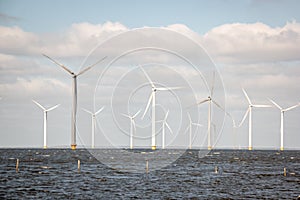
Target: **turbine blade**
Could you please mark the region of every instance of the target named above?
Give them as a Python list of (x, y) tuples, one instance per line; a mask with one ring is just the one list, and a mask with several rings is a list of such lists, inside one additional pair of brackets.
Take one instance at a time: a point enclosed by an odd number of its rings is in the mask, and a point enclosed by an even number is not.
[(32, 100), (35, 104), (45, 111), (47, 110), (40, 104), (34, 100)]
[(184, 132), (185, 135), (188, 130), (189, 130), (190, 126), (189, 124)]
[(188, 114), (187, 112), (190, 123), (192, 123), (192, 121), (191, 117), (189, 113)]
[(210, 100), (208, 99), (204, 99), (206, 100), (203, 100), (197, 103), (199, 105), (208, 101)]
[(173, 135), (173, 131), (172, 130), (167, 122), (165, 122), (166, 127), (167, 127), (172, 135)]
[(192, 123), (192, 125), (198, 126), (202, 127), (204, 125), (196, 123)]
[(184, 87), (159, 87), (161, 88), (156, 88), (156, 90), (161, 91), (169, 91), (181, 89)]
[(244, 94), (249, 104), (252, 105), (251, 101), (248, 95), (244, 89), (243, 87), (242, 89)]
[(225, 111), (224, 108), (219, 105), (216, 101), (212, 100), (213, 103), (223, 111)]
[(142, 67), (140, 67), (146, 77), (153, 88), (155, 88), (155, 86), (151, 79), (146, 72)]
[(153, 93), (151, 93), (151, 94), (148, 101), (146, 108), (142, 117), (143, 120), (144, 118), (144, 117), (149, 108), (151, 101), (153, 97)]
[(251, 105), (254, 107), (258, 108), (262, 108), (273, 107), (270, 105)]
[(229, 112), (224, 112), (231, 118), (234, 129), (236, 126), (237, 128), (236, 123), (233, 117)]
[(53, 110), (59, 106), (61, 105), (59, 104), (57, 104), (57, 105), (50, 108), (45, 111), (49, 111)]
[(94, 114), (90, 111), (86, 109), (82, 108), (82, 110), (92, 115)]
[(60, 63), (48, 56), (44, 54), (41, 54), (44, 56), (49, 59), (54, 63), (61, 67), (66, 71), (72, 75), (74, 75), (74, 72), (73, 72), (67, 68), (67, 67)]
[(93, 67), (88, 67), (80, 71), (77, 75), (78, 76), (84, 73), (92, 68)]
[(131, 116), (130, 116), (126, 114), (122, 113), (120, 114), (131, 119)]
[(300, 106), (300, 104), (299, 104), (292, 106), (288, 108), (284, 109), (284, 111), (288, 111), (293, 109), (299, 106)]
[(168, 110), (165, 116), (164, 121), (166, 121), (169, 113), (169, 110)]
[(132, 122), (134, 130), (134, 133), (136, 133), (136, 125), (134, 119), (131, 120)]
[(249, 108), (248, 108), (242, 120), (239, 125), (239, 127), (243, 124), (250, 110)]
[(95, 63), (91, 65), (80, 71), (77, 75), (78, 76), (84, 73), (89, 70), (96, 65), (105, 59), (107, 56), (104, 57)]
[(281, 107), (274, 101), (270, 99), (268, 100), (278, 108), (281, 110), (282, 110), (282, 107)]
[(141, 110), (138, 110), (133, 116), (132, 118), (134, 118), (139, 114)]
[(104, 106), (98, 110), (95, 114), (96, 115), (103, 111), (104, 107)]
[(212, 94), (210, 96), (212, 97), (214, 92), (215, 78), (215, 71), (213, 71), (213, 78), (211, 90), (210, 93)]

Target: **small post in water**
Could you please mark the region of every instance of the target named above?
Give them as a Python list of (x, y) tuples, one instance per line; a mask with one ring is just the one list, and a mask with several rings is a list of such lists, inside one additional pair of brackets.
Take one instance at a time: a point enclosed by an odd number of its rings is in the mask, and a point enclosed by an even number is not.
[(284, 166), (284, 176), (286, 176), (286, 168)]
[(16, 162), (16, 171), (18, 174), (19, 168), (19, 159), (17, 159)]
[(78, 160), (78, 172), (80, 172), (80, 160)]
[(215, 166), (215, 171), (216, 175), (218, 172), (218, 168), (219, 167)]
[(149, 163), (147, 159), (146, 161), (146, 173), (150, 172), (149, 171)]

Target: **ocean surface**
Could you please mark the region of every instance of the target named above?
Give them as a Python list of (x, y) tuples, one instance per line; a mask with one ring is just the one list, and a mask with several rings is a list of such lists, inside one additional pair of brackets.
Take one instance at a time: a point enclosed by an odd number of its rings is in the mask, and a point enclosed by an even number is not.
[[(88, 150), (80, 149), (74, 151), (67, 149), (0, 149), (0, 199), (296, 199), (300, 194), (300, 151), (278, 151), (256, 150), (252, 151), (242, 150), (213, 150), (206, 155), (199, 157), (199, 150), (186, 150), (176, 161), (156, 170), (151, 170), (152, 164), (150, 159), (148, 163), (148, 174), (145, 166), (145, 172), (129, 172), (121, 169), (123, 160), (126, 164), (128, 157), (118, 156), (118, 169), (114, 169), (96, 159)], [(172, 155), (177, 150), (165, 150), (164, 156)], [(99, 154), (107, 154), (108, 150), (97, 150)], [(16, 159), (19, 159), (18, 173), (16, 171)], [(78, 160), (80, 160), (80, 169), (78, 169)], [(284, 176), (284, 168), (286, 168), (286, 176)], [(135, 161), (131, 160), (132, 165), (135, 165)]]

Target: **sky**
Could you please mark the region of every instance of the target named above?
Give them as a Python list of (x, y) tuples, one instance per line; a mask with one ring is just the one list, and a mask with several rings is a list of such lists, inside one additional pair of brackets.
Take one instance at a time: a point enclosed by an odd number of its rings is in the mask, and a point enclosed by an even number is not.
[[(143, 114), (150, 94), (149, 84), (141, 71), (133, 65), (144, 63), (146, 70), (156, 82), (162, 86), (194, 86), (193, 90), (184, 90), (157, 94), (157, 118), (162, 119), (167, 109), (171, 109), (169, 120), (174, 135), (167, 135), (168, 146), (188, 146), (188, 138), (186, 132), (187, 116), (181, 113), (190, 112), (204, 127), (193, 130), (195, 148), (206, 144), (207, 114), (207, 106), (203, 105), (191, 110), (186, 108), (188, 104), (200, 101), (208, 96), (205, 85), (192, 68), (185, 66), (181, 59), (167, 52), (154, 50), (134, 52), (118, 59), (105, 71), (108, 63), (128, 50), (147, 44), (166, 48), (184, 55), (199, 64), (198, 69), (204, 74), (209, 89), (213, 81), (212, 71), (202, 66), (200, 60), (210, 58), (217, 72), (215, 80), (215, 98), (235, 120), (238, 125), (247, 109), (248, 103), (242, 91), (244, 87), (253, 103), (270, 104), (269, 97), (285, 108), (300, 103), (300, 24), (299, 1), (267, 0), (218, 1), (180, 0), (150, 1), (143, 0), (79, 1), (68, 1), (0, 0), (0, 147), (43, 147), (43, 112), (31, 101), (34, 99), (46, 107), (62, 104), (58, 108), (48, 113), (48, 147), (68, 147), (70, 143), (71, 95), (71, 77), (63, 70), (44, 57), (43, 52), (77, 72), (84, 66), (89, 65), (106, 55), (107, 59), (85, 74), (78, 77), (78, 128), (79, 132), (77, 140), (79, 145), (90, 146), (91, 140), (91, 117), (80, 108), (97, 111), (100, 107), (105, 106), (103, 112), (97, 115), (96, 146), (128, 146), (128, 134), (131, 122), (119, 113), (128, 111), (131, 115), (140, 109)], [(253, 148), (278, 149), (280, 142), (280, 112), (276, 107), (253, 109)], [(248, 118), (241, 127), (235, 130), (232, 127), (232, 119), (213, 105), (213, 123), (216, 128), (213, 141), (217, 148), (248, 147)], [(290, 149), (299, 149), (300, 107), (285, 113), (285, 148)], [(150, 116), (148, 112), (145, 120), (137, 119), (137, 133), (142, 137), (136, 140), (136, 146), (149, 146), (151, 140), (145, 139), (150, 132)], [(162, 30), (152, 29), (148, 27), (154, 27)], [(162, 142), (158, 138), (158, 146)], [(152, 34), (149, 39), (146, 34)], [(187, 94), (192, 94), (191, 100)]]

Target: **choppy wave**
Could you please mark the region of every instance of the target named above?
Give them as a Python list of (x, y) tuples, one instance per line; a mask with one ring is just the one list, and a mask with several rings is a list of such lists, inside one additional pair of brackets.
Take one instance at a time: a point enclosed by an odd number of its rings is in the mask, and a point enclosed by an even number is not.
[[(300, 193), (300, 158), (299, 151), (244, 151), (218, 150), (210, 152), (207, 156), (199, 157), (198, 150), (187, 150), (178, 160), (159, 170), (148, 173), (129, 173), (108, 167), (97, 160), (87, 150), (49, 149), (0, 149), (0, 199), (30, 199), (34, 198), (47, 199), (124, 199), (180, 199), (184, 198), (207, 199), (260, 199), (264, 198), (285, 199), (296, 199)], [(176, 150), (167, 150), (162, 156), (176, 155)], [(19, 173), (16, 172), (16, 159), (19, 159)], [(80, 170), (78, 170), (78, 160), (80, 160)], [(286, 167), (286, 177), (282, 172)], [(117, 158), (122, 160), (122, 155)], [(102, 148), (103, 152), (108, 151)], [(150, 161), (149, 169), (152, 163)]]

